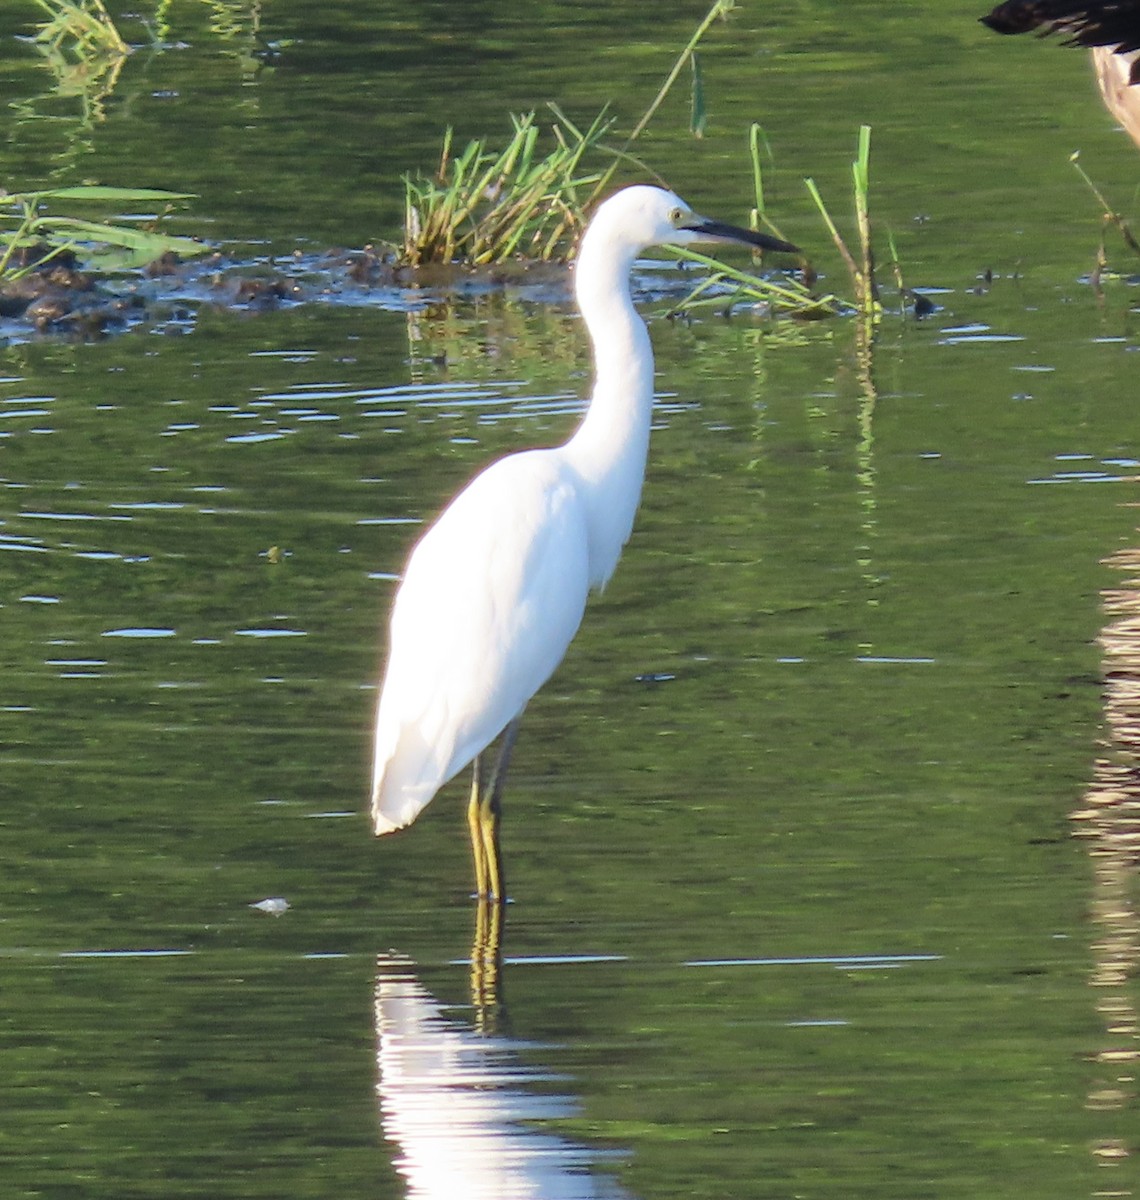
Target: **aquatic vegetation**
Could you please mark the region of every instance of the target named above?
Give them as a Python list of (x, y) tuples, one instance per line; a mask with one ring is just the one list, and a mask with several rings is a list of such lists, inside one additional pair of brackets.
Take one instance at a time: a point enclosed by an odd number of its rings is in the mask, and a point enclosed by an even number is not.
[(582, 174), (583, 155), (597, 147), (612, 123), (603, 112), (583, 132), (553, 105), (555, 148), (540, 158), (537, 153), (539, 131), (534, 112), (512, 117), (514, 133), (503, 150), (492, 150), (485, 139), (470, 140), (460, 154), (452, 155), (453, 130), (447, 129), (437, 172), (430, 178), (405, 175), (405, 225), (399, 260), (406, 265), (463, 261), (474, 266), (503, 261), (520, 254), (542, 261), (565, 260), (584, 224), (584, 211), (603, 175), (599, 172)]
[(856, 159), (852, 164), (853, 191), (856, 228), (858, 237), (857, 254), (851, 251), (832, 217), (813, 179), (807, 179), (805, 183), (850, 274), (854, 291), (856, 307), (862, 312), (876, 312), (879, 308), (878, 290), (875, 275), (875, 263), (871, 232), (869, 201), (870, 172), (869, 167), (871, 128), (863, 125), (860, 129)]
[[(1070, 160), (1079, 175), (1089, 188), (1100, 205), (1102, 212), (1102, 229), (1112, 226), (1118, 230), (1126, 246), (1140, 256), (1140, 246), (1128, 223), (1110, 203), (1079, 161), (1079, 151), (1070, 155)], [(1098, 281), (1102, 277), (1107, 266), (1105, 247), (1103, 237), (1098, 252), (1096, 275)]]
[[(447, 129), (438, 168), (433, 178), (405, 175), (405, 217), (403, 239), (398, 254), (399, 265), (421, 266), (430, 263), (476, 266), (505, 262), (519, 256), (543, 262), (569, 260), (592, 205), (608, 188), (619, 166), (633, 160), (630, 152), (688, 65), (692, 74), (689, 132), (698, 137), (704, 132), (707, 109), (697, 47), (713, 23), (734, 9), (736, 0), (715, 0), (674, 62), (650, 104), (618, 148), (603, 142), (613, 125), (605, 110), (582, 132), (553, 104), (555, 149), (538, 159), (535, 113), (512, 117), (514, 133), (504, 149), (495, 152), (484, 139), (470, 141), (460, 155), (452, 156), (453, 129)], [(789, 277), (765, 278), (731, 267), (693, 250), (672, 248), (668, 252), (711, 271), (674, 312), (709, 304), (727, 307), (739, 301), (764, 304), (769, 310), (808, 316), (833, 315), (843, 307), (834, 297), (816, 297), (806, 281)], [(752, 227), (755, 231), (763, 214), (762, 186), (757, 150), (758, 126), (753, 127), (752, 142), (757, 201)], [(591, 171), (582, 164), (599, 152), (609, 157), (605, 168)], [(764, 216), (764, 224), (782, 239), (776, 227)]]
[(9, 221), (13, 227), (0, 233), (0, 280), (10, 280), (40, 268), (67, 251), (76, 251), (84, 264), (103, 271), (143, 265), (170, 251), (185, 256), (201, 254), (208, 248), (196, 239), (171, 235), (157, 228), (157, 220), (150, 225), (92, 220), (68, 214), (55, 214), (45, 210), (62, 202), (73, 208), (75, 204), (121, 205), (126, 204), (159, 204), (166, 208), (189, 196), (164, 190), (94, 186), (76, 186), (5, 195), (0, 203), (0, 221)]
[(657, 94), (628, 137), (625, 150), (633, 143), (645, 129), (669, 93), (687, 63), (692, 65), (693, 82), (690, 126), (693, 133), (698, 136), (703, 132), (705, 109), (701, 73), (696, 51), (699, 44), (715, 20), (725, 18), (735, 7), (735, 0), (716, 0), (678, 57)]
[[(502, 262), (521, 254), (538, 261), (566, 261), (571, 255), (591, 205), (607, 189), (620, 163), (630, 160), (629, 149), (646, 128), (687, 65), (692, 67), (691, 129), (697, 136), (703, 131), (706, 107), (696, 48), (713, 22), (735, 8), (735, 0), (715, 0), (673, 65), (658, 92), (619, 149), (605, 146), (602, 141), (614, 123), (603, 109), (583, 132), (554, 104), (553, 150), (536, 160), (538, 132), (534, 113), (511, 117), (515, 132), (503, 150), (493, 150), (485, 139), (470, 140), (461, 154), (452, 157), (453, 129), (446, 130), (439, 166), (434, 176), (405, 175), (405, 224), (399, 256), (402, 265), (461, 262), (474, 265)], [(584, 157), (596, 151), (606, 153), (608, 164), (582, 174)]]
[(42, 23), (34, 41), (46, 50), (76, 61), (99, 55), (125, 56), (129, 50), (101, 0), (36, 0), (37, 5), (47, 14), (47, 20)]
[(103, 102), (116, 85), (130, 49), (99, 0), (35, 0), (48, 18), (39, 24), (35, 36), (29, 39), (56, 80), (55, 93), (63, 97), (79, 97), (83, 106), (83, 123), (88, 126), (104, 118)]
[(672, 307), (670, 317), (702, 307), (725, 312), (740, 304), (760, 306), (767, 311), (809, 319), (836, 316), (844, 310), (843, 302), (831, 294), (815, 295), (802, 279), (787, 275), (767, 276), (745, 271), (690, 249), (668, 251), (676, 258), (697, 264), (707, 270), (701, 281), (691, 292)]
[[(698, 308), (714, 308), (726, 311), (738, 304), (760, 305), (769, 311), (811, 318), (837, 315), (845, 306), (833, 295), (816, 295), (812, 290), (813, 277), (807, 270), (799, 277), (785, 275), (765, 276), (736, 268), (689, 248), (678, 248), (667, 251), (679, 260), (692, 262), (708, 270), (699, 284), (671, 310), (671, 315)], [(764, 130), (754, 122), (749, 130), (749, 148), (754, 190), (754, 204), (750, 216), (750, 227), (756, 231), (763, 227), (782, 240), (788, 240), (766, 211), (760, 150)]]
[[(114, 221), (102, 221), (74, 215), (76, 205), (120, 206), (125, 204), (170, 205), (185, 196), (167, 191), (81, 186), (3, 196), (0, 200), (0, 318), (19, 329), (97, 337), (111, 327), (124, 327), (129, 313), (138, 302), (130, 293), (129, 271), (146, 266), (148, 275), (163, 275), (184, 259), (203, 253), (209, 248), (195, 239), (170, 235), (157, 227), (158, 216), (128, 224), (121, 217)], [(66, 205), (67, 214), (49, 211)]]

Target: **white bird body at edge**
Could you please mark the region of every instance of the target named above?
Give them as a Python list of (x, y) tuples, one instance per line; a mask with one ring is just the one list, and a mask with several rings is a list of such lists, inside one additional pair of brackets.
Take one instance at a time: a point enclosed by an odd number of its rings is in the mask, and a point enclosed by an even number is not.
[(477, 756), (514, 721), (558, 666), (581, 622), (590, 589), (601, 589), (611, 576), (632, 529), (646, 468), (653, 398), (653, 355), (646, 327), (632, 304), (629, 273), (638, 254), (654, 243), (737, 240), (794, 253), (788, 243), (700, 218), (673, 194), (657, 187), (635, 186), (621, 190), (600, 206), (583, 237), (575, 269), (575, 291), (594, 352), (595, 384), (585, 417), (563, 445), (514, 453), (491, 464), (460, 491), (413, 548), (392, 607), (388, 661), (377, 710), (371, 808), (376, 834), (391, 832), (412, 822), (438, 790), (468, 763), (476, 759), (474, 806), (479, 789)]
[(1099, 90), (1106, 108), (1136, 145), (1140, 148), (1140, 83), (1133, 82), (1133, 74), (1140, 70), (1136, 65), (1140, 58), (1140, 50), (1122, 54), (1105, 47), (1096, 47), (1091, 51)]

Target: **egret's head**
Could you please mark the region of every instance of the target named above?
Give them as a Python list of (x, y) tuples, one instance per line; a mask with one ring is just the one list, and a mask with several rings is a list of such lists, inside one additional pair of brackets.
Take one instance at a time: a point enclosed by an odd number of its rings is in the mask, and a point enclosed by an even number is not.
[(654, 186), (634, 185), (619, 191), (600, 206), (591, 225), (611, 238), (640, 250), (653, 245), (685, 245), (716, 242), (737, 242), (775, 251), (798, 253), (798, 247), (766, 234), (737, 227), (699, 215), (674, 193)]

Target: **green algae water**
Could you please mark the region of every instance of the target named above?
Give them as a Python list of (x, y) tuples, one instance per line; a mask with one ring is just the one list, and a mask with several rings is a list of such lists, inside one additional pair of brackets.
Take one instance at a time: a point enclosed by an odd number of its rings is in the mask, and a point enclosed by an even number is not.
[[(1109, 238), (1119, 277), (1089, 284), (1100, 234), (1097, 208), (1067, 161), (1072, 149), (1123, 207), (1134, 197), (1140, 159), (1100, 108), (1082, 54), (992, 38), (958, 0), (933, 14), (889, 5), (744, 4), (703, 47), (709, 130), (691, 141), (678, 92), (639, 150), (694, 206), (740, 222), (750, 204), (746, 125), (761, 121), (773, 146), (768, 203), (839, 290), (845, 279), (800, 183), (812, 174), (843, 218), (858, 124), (873, 125), (872, 212), (897, 241), (905, 280), (937, 304), (922, 321), (888, 312), (869, 342), (850, 320), (795, 325), (748, 314), (677, 322), (645, 298), (657, 360), (656, 419), (642, 509), (625, 557), (554, 678), (529, 707), (513, 766), (503, 831), (511, 891), (495, 978), (483, 978), (459, 779), (403, 835), (374, 842), (363, 812), (386, 608), (408, 547), (447, 496), (495, 455), (567, 436), (590, 385), (584, 334), (566, 299), (495, 293), (438, 304), (306, 303), (256, 315), (203, 308), (184, 329), (145, 329), (87, 344), (42, 338), (5, 347), (0, 372), (0, 1021), (4, 1050), (0, 1179), (10, 1197), (250, 1200), (428, 1197), (1058, 1197), (1135, 1192), (1135, 882), (1127, 853), (1106, 875), (1104, 843), (1071, 835), (1108, 758), (1127, 769), (1127, 699), (1108, 709), (1101, 679), (1127, 676), (1114, 647), (1137, 542), (1136, 267)], [(705, 9), (666, 14), (628, 5), (374, 5), (170, 6), (165, 48), (133, 54), (97, 106), (67, 95), (24, 42), (5, 41), (5, 183), (130, 182), (197, 192), (186, 225), (266, 257), (395, 235), (401, 171), (432, 165), (444, 126), (474, 137), (549, 99), (586, 114), (610, 98), (627, 125), (648, 101)]]

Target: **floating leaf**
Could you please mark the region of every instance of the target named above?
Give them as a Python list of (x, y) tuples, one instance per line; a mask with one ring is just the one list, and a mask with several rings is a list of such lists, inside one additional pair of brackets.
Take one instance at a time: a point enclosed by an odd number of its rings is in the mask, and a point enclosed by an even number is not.
[[(124, 188), (99, 185), (76, 185), (30, 193), (28, 197), (39, 201), (56, 200), (85, 200), (106, 202), (116, 204), (124, 203), (153, 202), (167, 203), (195, 198), (194, 194), (144, 188)], [(20, 199), (14, 196), (8, 200)]]
[(9, 214), (0, 213), (0, 219), (14, 222), (16, 227), (7, 233), (0, 233), (0, 277), (16, 277), (34, 268), (36, 264), (12, 265), (19, 262), (18, 250), (43, 243), (48, 254), (37, 256), (36, 263), (41, 264), (65, 250), (81, 246), (85, 260), (103, 270), (114, 270), (141, 266), (167, 253), (173, 252), (183, 257), (192, 257), (204, 253), (209, 247), (194, 238), (167, 234), (156, 228), (91, 220), (68, 215), (54, 215), (40, 211), (47, 203), (80, 202), (121, 205), (129, 203), (167, 204), (189, 198), (189, 194), (146, 188), (123, 188), (98, 185), (82, 185), (9, 195), (0, 199), (0, 207), (12, 210)]
[(35, 231), (54, 234), (70, 241), (87, 241), (126, 248), (152, 254), (154, 257), (168, 250), (191, 255), (202, 253), (207, 248), (204, 244), (192, 238), (164, 234), (159, 232), (120, 225), (113, 225), (64, 216), (58, 217), (45, 216), (35, 222)]

